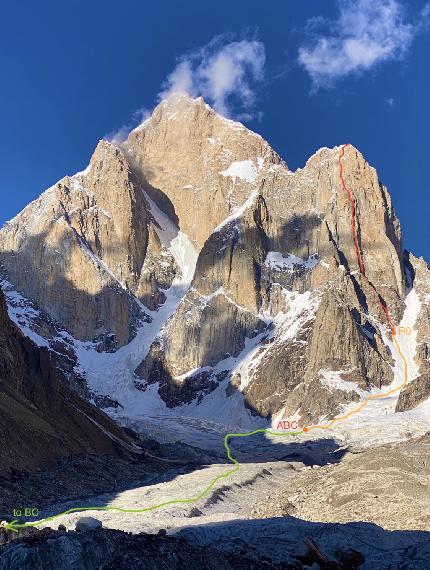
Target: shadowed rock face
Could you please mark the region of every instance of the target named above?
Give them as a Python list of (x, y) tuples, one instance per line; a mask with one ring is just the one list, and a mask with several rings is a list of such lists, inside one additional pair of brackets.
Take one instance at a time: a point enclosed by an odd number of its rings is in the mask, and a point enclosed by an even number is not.
[(106, 453), (118, 456), (139, 451), (120, 428), (101, 412), (69, 391), (60, 379), (58, 373), (53, 367), (47, 349), (40, 349), (11, 323), (8, 317), (3, 296), (0, 292), (0, 430), (2, 434), (2, 444), (0, 448), (0, 476), (8, 477), (23, 471), (30, 471), (41, 467), (55, 460), (73, 455)]
[[(79, 339), (98, 342), (101, 350), (113, 351), (132, 340), (140, 323), (153, 321), (155, 311), (165, 302), (169, 287), (176, 288), (187, 267), (195, 268), (177, 239), (183, 233), (199, 255), (190, 287), (179, 295), (171, 318), (157, 329), (153, 343), (137, 368), (140, 388), (159, 381), (159, 396), (171, 406), (197, 400), (218, 387), (223, 378), (231, 378), (227, 393), (232, 397), (239, 388), (251, 410), (265, 416), (299, 413), (308, 422), (335, 415), (345, 403), (357, 400), (360, 390), (387, 385), (393, 380), (392, 356), (383, 341), (383, 331), (389, 331), (381, 300), (388, 306), (395, 324), (402, 318), (406, 290), (401, 229), (388, 193), (372, 167), (352, 145), (345, 148), (342, 160), (343, 177), (354, 201), (357, 244), (365, 269), (365, 276), (360, 271), (351, 228), (351, 205), (340, 183), (339, 166), (341, 147), (319, 150), (294, 174), (261, 137), (232, 121), (220, 117), (201, 100), (174, 95), (156, 108), (153, 114), (119, 146), (101, 140), (86, 171), (64, 179), (43, 194), (0, 231), (0, 261), (10, 282), (55, 322)], [(424, 312), (419, 319), (418, 357), (424, 375), (416, 391), (401, 407), (412, 406), (427, 393), (428, 332)], [(230, 374), (231, 358), (243, 359), (255, 342), (257, 349), (246, 366)]]
[(96, 568), (115, 569), (141, 569), (149, 570), (185, 568), (191, 565), (196, 570), (231, 570), (239, 568), (244, 570), (293, 569), (298, 567), (289, 564), (281, 565), (252, 559), (238, 554), (224, 553), (211, 547), (203, 547), (195, 546), (183, 540), (162, 536), (141, 534), (135, 535), (113, 530), (97, 530), (86, 532), (57, 532), (48, 529), (32, 534), (29, 538), (16, 541), (0, 549), (0, 570), (16, 570), (30, 567), (36, 570), (52, 570), (59, 568), (66, 570), (84, 570)]

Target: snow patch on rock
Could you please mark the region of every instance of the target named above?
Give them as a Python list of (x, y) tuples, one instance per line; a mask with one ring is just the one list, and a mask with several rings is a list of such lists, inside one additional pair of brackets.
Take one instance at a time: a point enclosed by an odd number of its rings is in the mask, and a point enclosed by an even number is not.
[(253, 183), (258, 175), (258, 170), (250, 159), (240, 161), (236, 161), (230, 164), (228, 168), (220, 173), (224, 176), (235, 178), (239, 178), (246, 181), (246, 182)]
[[(421, 300), (413, 288), (406, 297), (405, 302), (406, 308), (402, 319), (397, 328), (404, 327), (411, 327), (413, 331), (410, 335), (396, 334), (396, 340), (406, 361), (404, 361), (397, 348), (390, 334), (388, 324), (383, 324), (369, 316), (372, 323), (380, 332), (384, 343), (389, 347), (394, 360), (393, 370), (394, 374), (393, 382), (388, 386), (380, 388), (372, 387), (363, 397), (378, 396), (378, 398), (368, 400), (367, 404), (358, 413), (351, 416), (345, 421), (337, 423), (324, 433), (330, 432), (335, 437), (363, 448), (410, 439), (411, 435), (418, 436), (430, 431), (430, 398), (412, 410), (404, 412), (395, 412), (397, 402), (400, 392), (405, 380), (405, 365), (406, 363), (408, 383), (413, 380), (420, 374), (415, 358), (417, 344), (416, 339), (415, 323), (421, 308)], [(360, 403), (352, 402), (342, 410), (342, 415), (360, 407)]]
[(347, 392), (355, 392), (362, 397), (366, 397), (367, 393), (359, 387), (357, 383), (343, 380), (342, 375), (348, 372), (351, 372), (351, 370), (344, 370), (336, 371), (324, 369), (320, 369), (318, 375), (319, 379), (322, 385), (326, 387), (330, 390), (341, 390)]
[(313, 269), (318, 263), (318, 255), (314, 254), (310, 256), (306, 260), (291, 254), (284, 256), (281, 252), (269, 251), (264, 263), (265, 266), (273, 270), (282, 270), (293, 271), (293, 270), (301, 267), (305, 269)]

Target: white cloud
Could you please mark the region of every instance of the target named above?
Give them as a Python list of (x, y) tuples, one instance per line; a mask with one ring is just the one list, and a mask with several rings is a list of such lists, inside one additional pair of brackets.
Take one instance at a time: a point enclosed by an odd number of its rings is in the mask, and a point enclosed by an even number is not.
[[(421, 24), (414, 25), (406, 20), (404, 9), (399, 0), (358, 0), (354, 2), (347, 0), (338, 0), (338, 17), (336, 21), (323, 22), (330, 32), (325, 35), (315, 36), (299, 48), (298, 61), (310, 75), (315, 90), (321, 87), (331, 87), (335, 81), (350, 75), (364, 72), (385, 61), (401, 59), (407, 52), (415, 35), (420, 32)], [(309, 22), (313, 33), (314, 33), (316, 19)], [(426, 16), (429, 4), (421, 12), (422, 17)]]
[(218, 36), (207, 45), (196, 51), (180, 57), (177, 66), (168, 77), (159, 96), (160, 100), (175, 92), (186, 92), (194, 97), (203, 96), (217, 111), (225, 116), (231, 116), (251, 118), (254, 114), (256, 98), (255, 87), (264, 78), (265, 56), (264, 45), (258, 40), (246, 40), (226, 42), (225, 36)]
[(430, 23), (430, 1), (425, 4), (425, 5), (422, 9), (420, 15), (419, 25), (421, 29), (427, 29)]
[(190, 61), (185, 59), (180, 61), (172, 73), (168, 75), (165, 85), (165, 90), (160, 94), (160, 98), (163, 98), (173, 92), (184, 92), (191, 93), (194, 87), (193, 80), (193, 69)]
[(387, 106), (394, 107), (395, 103), (395, 101), (393, 97), (390, 97), (386, 99), (386, 103), (389, 105)]

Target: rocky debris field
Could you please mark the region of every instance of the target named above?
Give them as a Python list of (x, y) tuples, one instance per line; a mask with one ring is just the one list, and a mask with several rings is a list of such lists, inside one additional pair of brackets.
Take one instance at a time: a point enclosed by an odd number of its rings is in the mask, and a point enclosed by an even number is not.
[(358, 453), (347, 453), (341, 462), (299, 472), (295, 478), (288, 482), (288, 488), (278, 488), (263, 501), (255, 505), (252, 516), (257, 518), (290, 515), (309, 521), (330, 522), (367, 522), (379, 525), (386, 529), (399, 530), (428, 530), (430, 525), (430, 434), (416, 440), (398, 444), (379, 447)]
[[(316, 441), (299, 461), (270, 461), (243, 465), (239, 472), (196, 504), (171, 506), (148, 513), (133, 514), (99, 511), (91, 511), (63, 516), (50, 523), (60, 531), (25, 529), (25, 536), (8, 533), (6, 538), (13, 542), (0, 548), (0, 568), (78, 568), (182, 568), (191, 563), (198, 568), (267, 568), (327, 570), (423, 570), (429, 567), (430, 554), (428, 526), (428, 452), (429, 440), (428, 436), (409, 442), (341, 455), (333, 450), (330, 465), (326, 445), (319, 453)], [(214, 476), (225, 470), (226, 464), (201, 465), (188, 472), (176, 463), (165, 480), (129, 486), (127, 491), (93, 496), (91, 504), (99, 503), (137, 508), (166, 499), (186, 498), (201, 490)], [(76, 532), (75, 528), (88, 528), (81, 520), (91, 516), (103, 524), (103, 529)], [(117, 471), (118, 479), (127, 471), (125, 465)], [(150, 451), (155, 456), (166, 450), (161, 447)], [(80, 502), (70, 501), (67, 508)], [(50, 510), (60, 512), (55, 504)], [(189, 448), (188, 454), (197, 452)]]
[(0, 478), (0, 520), (10, 520), (13, 510), (23, 505), (38, 508), (40, 514), (46, 517), (51, 506), (56, 505), (58, 513), (59, 504), (65, 504), (67, 509), (70, 501), (82, 501), (104, 493), (114, 496), (124, 490), (156, 482), (168, 481), (179, 474), (195, 470), (202, 462), (209, 460), (205, 455), (184, 444), (160, 444), (154, 441), (147, 440), (142, 443), (145, 448), (145, 455), (134, 460), (115, 458), (109, 455), (100, 455), (80, 456), (59, 461), (48, 468), (34, 473), (16, 472), (12, 478)]
[[(91, 570), (126, 569), (165, 570), (185, 568), (191, 565), (197, 570), (261, 569), (304, 570), (426, 570), (430, 552), (428, 533), (405, 537), (398, 533), (389, 533), (373, 525), (317, 525), (294, 519), (272, 519), (265, 525), (260, 525), (257, 529), (242, 521), (220, 528), (212, 527), (212, 543), (197, 530), (197, 535), (169, 536), (164, 528), (153, 534), (142, 533), (134, 534), (93, 525), (92, 529), (83, 525), (74, 531), (67, 531), (63, 525), (56, 530), (49, 528), (26, 530), (24, 535), (0, 547), (0, 570)], [(255, 536), (256, 529), (260, 531), (259, 538), (264, 546), (269, 540), (272, 547), (263, 554), (246, 541), (250, 532)]]
[(196, 547), (184, 540), (167, 537), (162, 534), (154, 535), (143, 534), (135, 535), (113, 530), (96, 530), (85, 532), (76, 532), (56, 531), (46, 528), (27, 537), (15, 541), (0, 549), (0, 570), (69, 570), (122, 569), (169, 570), (192, 566), (196, 570), (231, 570), (239, 568), (246, 570), (259, 570), (274, 568), (301, 568), (301, 566), (275, 565), (269, 561), (253, 560), (241, 555), (222, 553), (210, 547)]

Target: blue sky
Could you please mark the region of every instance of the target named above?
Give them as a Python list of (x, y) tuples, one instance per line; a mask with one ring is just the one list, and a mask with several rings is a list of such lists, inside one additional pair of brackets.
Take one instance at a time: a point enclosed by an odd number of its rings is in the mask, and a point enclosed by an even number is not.
[(98, 139), (133, 123), (142, 113), (153, 108), (160, 93), (180, 85), (207, 98), (224, 113), (242, 118), (244, 123), (264, 136), (294, 170), (319, 148), (350, 142), (360, 149), (388, 187), (403, 228), (406, 247), (430, 261), (430, 201), (428, 180), (430, 117), (429, 31), (430, 5), (424, 0), (297, 0), (281, 1), (219, 0), (215, 3), (168, 1), (152, 3), (137, 0), (45, 1), (22, 0), (3, 4), (0, 25), (0, 68), (2, 84), (0, 95), (2, 135), (0, 142), (0, 224), (7, 220), (59, 178), (85, 168)]

